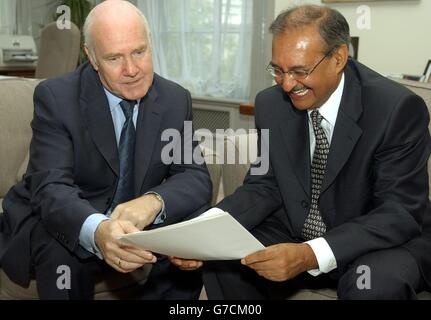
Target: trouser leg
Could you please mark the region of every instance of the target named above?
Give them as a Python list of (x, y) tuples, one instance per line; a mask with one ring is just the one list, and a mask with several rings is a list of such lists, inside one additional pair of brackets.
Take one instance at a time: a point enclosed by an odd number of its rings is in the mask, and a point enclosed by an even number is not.
[(40, 299), (59, 299), (63, 300), (72, 299), (92, 299), (94, 294), (94, 274), (95, 270), (99, 269), (103, 263), (96, 258), (82, 260), (74, 255), (47, 232), (41, 223), (38, 223), (33, 231), (31, 236), (32, 250), (32, 255), (31, 259), (32, 263), (32, 270), (36, 279), (37, 288)]
[[(241, 265), (239, 260), (234, 261), (223, 261), (205, 262), (203, 270), (203, 279), (206, 291), (209, 299), (278, 299), (288, 295), (298, 286), (292, 281), (287, 281), (280, 283), (270, 281), (258, 275), (255, 271), (248, 267)], [(289, 236), (289, 232), (276, 216), (273, 215), (257, 227), (250, 232), (266, 246), (278, 243), (291, 242), (297, 242)], [(274, 214), (285, 214), (281, 211)]]
[(407, 250), (401, 247), (376, 251), (364, 255), (355, 260), (349, 267), (339, 280), (338, 289), (338, 298), (343, 299), (416, 299), (416, 292), (420, 289), (421, 279), (421, 274), (415, 259)]

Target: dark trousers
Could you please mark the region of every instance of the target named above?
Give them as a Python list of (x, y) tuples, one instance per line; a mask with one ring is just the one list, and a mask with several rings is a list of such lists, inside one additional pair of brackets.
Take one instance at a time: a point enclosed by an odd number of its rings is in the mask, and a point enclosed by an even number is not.
[[(96, 279), (103, 278), (105, 274), (110, 277), (124, 277), (125, 275), (117, 272), (103, 261), (94, 256), (83, 258), (72, 253), (51, 236), (47, 232), (40, 222), (32, 232), (31, 240), (32, 246), (31, 258), (32, 264), (31, 271), (36, 279), (38, 292), (40, 299), (51, 299), (71, 300), (93, 299)], [(158, 262), (154, 264), (148, 280), (137, 294), (131, 299), (142, 299), (155, 300), (172, 299), (185, 300), (198, 298), (202, 287), (200, 271), (192, 272), (184, 272), (175, 267), (164, 257), (158, 257)]]
[[(366, 254), (357, 259), (343, 271), (335, 270), (329, 273), (314, 277), (305, 272), (290, 280), (282, 282), (275, 282), (267, 280), (248, 267), (241, 265), (239, 261), (217, 261), (204, 263), (203, 275), (204, 285), (209, 299), (240, 300), (285, 299), (299, 290), (306, 289), (332, 288), (337, 290), (339, 299), (416, 299), (416, 292), (422, 291), (423, 281), (417, 262), (410, 253), (402, 247), (377, 251)], [(284, 229), (283, 225), (274, 221), (266, 221), (251, 232), (266, 246), (278, 243), (298, 241), (288, 236), (288, 232)], [(369, 270), (369, 277), (366, 281), (365, 274)]]

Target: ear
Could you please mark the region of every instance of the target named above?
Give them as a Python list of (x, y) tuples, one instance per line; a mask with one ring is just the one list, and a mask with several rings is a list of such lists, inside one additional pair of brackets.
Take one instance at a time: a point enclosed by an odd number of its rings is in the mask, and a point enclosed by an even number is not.
[(344, 44), (337, 48), (333, 54), (333, 58), (334, 57), (336, 62), (336, 66), (337, 72), (341, 72), (344, 68), (347, 63), (349, 51), (347, 45)]
[(91, 51), (87, 46), (88, 45), (84, 45), (84, 50), (88, 59), (95, 70), (98, 71), (98, 66), (96, 61), (95, 60), (94, 56)]

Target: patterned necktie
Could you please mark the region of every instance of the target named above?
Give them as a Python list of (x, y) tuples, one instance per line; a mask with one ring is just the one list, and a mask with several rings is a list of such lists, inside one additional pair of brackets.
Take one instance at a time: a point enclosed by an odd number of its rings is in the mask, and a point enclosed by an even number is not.
[(327, 159), (329, 152), (329, 144), (325, 134), (321, 126), (321, 122), (323, 118), (317, 110), (311, 112), (311, 116), (316, 143), (311, 166), (311, 180), (312, 184), (311, 189), (311, 202), (309, 215), (307, 217), (302, 232), (303, 239), (309, 240), (317, 238), (323, 235), (326, 231), (326, 226), (322, 219), (322, 217), (318, 205), (323, 179), (325, 174)]
[(116, 191), (110, 209), (113, 210), (117, 205), (131, 200), (134, 196), (134, 160), (135, 138), (135, 129), (133, 121), (133, 112), (136, 101), (122, 100), (124, 101), (119, 102), (126, 119), (123, 125), (118, 148), (119, 154), (119, 178)]

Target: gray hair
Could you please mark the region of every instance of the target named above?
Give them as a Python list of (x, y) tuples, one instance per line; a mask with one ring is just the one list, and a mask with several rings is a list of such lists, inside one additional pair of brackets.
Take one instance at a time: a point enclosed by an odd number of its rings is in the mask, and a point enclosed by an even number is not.
[(315, 5), (303, 5), (290, 8), (280, 13), (271, 25), (269, 30), (274, 36), (291, 30), (314, 25), (318, 28), (320, 35), (326, 44), (328, 52), (343, 45), (350, 46), (350, 31), (349, 26), (345, 18), (341, 13), (334, 9), (327, 7)]
[[(91, 33), (91, 29), (93, 25), (94, 21), (94, 14), (92, 9), (86, 18), (83, 28), (84, 42), (86, 46), (89, 50), (90, 54), (94, 55), (94, 50), (93, 41)], [(152, 46), (151, 39), (151, 34), (148, 21), (145, 16), (140, 10), (135, 7), (136, 11), (136, 12), (142, 20), (145, 32), (147, 37), (149, 49), (151, 53)]]

